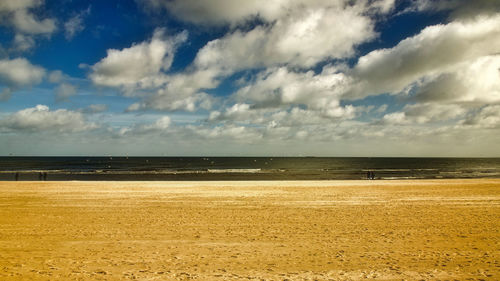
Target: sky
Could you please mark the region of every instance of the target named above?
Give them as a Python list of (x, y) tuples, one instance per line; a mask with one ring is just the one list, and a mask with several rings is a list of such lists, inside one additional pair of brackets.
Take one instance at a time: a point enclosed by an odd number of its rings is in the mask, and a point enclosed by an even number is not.
[(500, 157), (500, 0), (248, 0), (244, 1), (222, 0), (1, 0), (0, 5), (0, 156), (126, 155), (131, 156), (241, 156)]

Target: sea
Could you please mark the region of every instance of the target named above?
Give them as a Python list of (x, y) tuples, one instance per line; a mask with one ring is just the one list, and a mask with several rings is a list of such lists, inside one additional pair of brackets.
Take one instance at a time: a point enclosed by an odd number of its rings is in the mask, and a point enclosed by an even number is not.
[(351, 180), (368, 179), (368, 175), (373, 175), (374, 180), (381, 179), (397, 180), (408, 179), (500, 178), (500, 158), (425, 158), (341, 157), (113, 157), (107, 157), (0, 157), (0, 180), (4, 181), (61, 180), (116, 180), (139, 181), (168, 180), (326, 180)]

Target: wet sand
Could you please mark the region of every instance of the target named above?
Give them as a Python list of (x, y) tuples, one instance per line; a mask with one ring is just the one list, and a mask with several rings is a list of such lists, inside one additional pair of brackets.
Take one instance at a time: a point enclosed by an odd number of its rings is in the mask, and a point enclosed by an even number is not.
[(475, 179), (471, 180), (362, 181), (300, 181), (182, 182), (0, 182), (0, 280), (299, 280), (500, 280), (500, 179)]

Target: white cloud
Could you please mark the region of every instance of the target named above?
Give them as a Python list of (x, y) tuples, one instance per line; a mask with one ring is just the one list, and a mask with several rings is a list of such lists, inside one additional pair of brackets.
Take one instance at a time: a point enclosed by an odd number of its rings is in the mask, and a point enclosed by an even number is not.
[(45, 69), (39, 66), (33, 65), (27, 60), (23, 58), (10, 59), (12, 60), (6, 59), (0, 60), (0, 83), (14, 88), (22, 86), (27, 86), (36, 84), (40, 83), (45, 75)]
[(65, 101), (72, 96), (74, 96), (77, 92), (77, 91), (76, 87), (68, 83), (63, 83), (57, 87), (55, 91), (56, 91), (56, 101)]
[(13, 26), (17, 32), (29, 34), (50, 34), (56, 30), (55, 20), (50, 18), (39, 20), (36, 17), (30, 10), (42, 5), (44, 1), (42, 0), (2, 0), (0, 3), (0, 22), (5, 22)]
[[(437, 11), (448, 10), (453, 8), (456, 7), (459, 1), (455, 0), (415, 0), (411, 2), (411, 5), (403, 12), (412, 12), (419, 11), (417, 12), (426, 11)], [(474, 1), (469, 1), (472, 2)]]
[(55, 20), (48, 18), (41, 20), (36, 19), (35, 16), (28, 11), (29, 10), (16, 10), (13, 14), (11, 21), (15, 29), (19, 32), (30, 34), (50, 34), (54, 32), (56, 28)]
[(52, 111), (46, 105), (37, 105), (36, 107), (24, 109), (11, 114), (0, 120), (0, 130), (6, 131), (37, 132), (46, 132), (50, 131), (61, 132), (76, 132), (94, 129), (97, 128), (97, 124), (86, 122), (83, 115), (79, 112), (71, 111), (64, 109), (60, 109)]
[(376, 113), (383, 113), (387, 111), (388, 107), (388, 105), (386, 104), (384, 104), (380, 106), (376, 109), (375, 110)]
[[(281, 127), (299, 127), (309, 125), (318, 125), (326, 123), (332, 123), (332, 117), (324, 115), (321, 111), (304, 109), (298, 107), (282, 108), (253, 108), (248, 104), (235, 104), (232, 106), (227, 108), (223, 111), (212, 111), (209, 116), (208, 121), (213, 122), (235, 123), (249, 125), (260, 125), (274, 128)], [(336, 123), (340, 122), (342, 119), (346, 120), (354, 117), (350, 115), (343, 115), (342, 118), (338, 118)], [(355, 111), (355, 108), (349, 107), (351, 110)]]
[(337, 0), (277, 0), (273, 1), (259, 0), (238, 1), (226, 0), (199, 1), (194, 0), (137, 0), (156, 11), (160, 8), (165, 8), (174, 16), (184, 21), (202, 25), (206, 24), (213, 25), (229, 24), (234, 25), (239, 24), (257, 17), (266, 21), (271, 22), (279, 18), (285, 17), (291, 11), (303, 9), (315, 9), (329, 7), (358, 6), (368, 11), (377, 12), (389, 12), (394, 6), (394, 0), (357, 1)]
[[(319, 111), (302, 109), (294, 106), (291, 110), (283, 112), (278, 112), (272, 115), (272, 119), (270, 120), (277, 122), (273, 125), (277, 126), (296, 127), (303, 127), (306, 125), (321, 125), (326, 123), (335, 124), (339, 124), (343, 118), (345, 121), (354, 117), (354, 108), (349, 106), (343, 109), (339, 109), (339, 114), (335, 116), (330, 115), (326, 115)], [(338, 120), (332, 120), (332, 117)]]
[(12, 90), (9, 88), (3, 88), (0, 93), (0, 101), (6, 101), (10, 99), (12, 94)]
[(212, 111), (209, 116), (208, 121), (213, 124), (224, 124), (224, 126), (249, 126), (261, 133), (264, 138), (279, 139), (305, 139), (316, 138), (321, 139), (329, 135), (321, 136), (315, 134), (324, 124), (338, 125), (347, 120), (355, 118), (362, 109), (349, 105), (340, 105), (339, 95), (344, 92), (343, 86), (347, 83), (345, 75), (338, 73), (339, 68), (327, 65), (320, 74), (316, 74), (312, 71), (302, 72), (293, 72), (285, 67), (269, 69), (260, 73), (256, 77), (234, 94), (232, 98), (238, 102), (222, 110)]
[(406, 11), (445, 11), (443, 10), (451, 11), (452, 18), (458, 18), (473, 17), (479, 14), (493, 14), (497, 13), (500, 9), (500, 2), (495, 0), (476, 0), (472, 1), (466, 0), (413, 0), (411, 5)]
[(20, 34), (19, 33), (15, 35), (13, 45), (14, 43), (14, 48), (15, 50), (23, 52), (32, 49), (35, 45), (35, 41), (33, 37), (28, 35)]
[(417, 90), (416, 97), (419, 101), (431, 102), (429, 101), (440, 102), (462, 102), (485, 103), (493, 103), (500, 102), (500, 55), (494, 56), (485, 56), (459, 65), (452, 71), (444, 73), (432, 78), (424, 80)]
[(21, 52), (25, 52), (33, 49), (36, 44), (35, 39), (37, 35), (44, 35), (46, 39), (57, 29), (56, 20), (52, 18), (47, 18), (41, 19), (36, 15), (34, 13), (34, 9), (39, 10), (44, 3), (44, 0), (2, 0), (0, 3), (0, 25), (13, 29), (15, 35), (12, 42), (12, 47), (8, 50), (14, 53)]
[(469, 114), (462, 124), (466, 126), (470, 126), (478, 128), (495, 129), (500, 128), (500, 105), (488, 105), (475, 112)]
[(323, 60), (330, 58), (343, 58), (352, 56), (354, 52), (354, 46), (375, 38), (374, 23), (357, 8), (343, 8), (334, 6), (317, 9), (292, 11), (292, 14), (286, 17), (277, 19), (270, 27), (258, 26), (247, 32), (237, 30), (221, 38), (210, 42), (199, 51), (194, 63), (198, 69), (214, 68), (230, 72), (242, 69), (288, 64), (293, 66), (310, 67)]
[(349, 98), (360, 98), (370, 95), (375, 95), (383, 93), (399, 93), (412, 84), (427, 76), (435, 76), (451, 70), (458, 64), (500, 52), (500, 14), (492, 17), (478, 17), (472, 20), (458, 21), (443, 25), (428, 26), (417, 35), (406, 39), (393, 48), (373, 51), (367, 55), (360, 58), (351, 74), (360, 81), (344, 97)]
[(169, 10), (171, 14), (183, 20), (199, 24), (217, 24), (233, 23), (241, 21), (253, 16), (260, 15), (267, 18), (275, 18), (277, 14), (281, 13), (282, 6), (288, 1), (279, 0), (275, 1), (256, 0), (246, 1), (230, 1), (226, 0), (202, 1), (191, 0), (179, 1), (147, 0), (141, 0), (139, 1), (156, 9), (161, 8), (165, 8)]
[[(156, 104), (156, 99), (180, 100), (171, 96), (181, 96), (187, 100), (200, 95), (204, 90), (217, 87), (222, 79), (242, 70), (284, 66), (291, 67), (310, 68), (318, 63), (328, 59), (352, 57), (355, 53), (355, 47), (376, 37), (372, 15), (389, 12), (395, 4), (390, 0), (365, 2), (333, 1), (291, 1), (287, 0), (267, 2), (263, 1), (250, 1), (238, 2), (222, 0), (208, 2), (204, 1), (153, 1), (144, 1), (154, 8), (164, 7), (183, 20), (201, 24), (230, 24), (236, 27), (221, 38), (210, 41), (199, 50), (191, 66), (184, 73), (162, 78), (167, 85), (156, 94), (155, 103), (142, 102), (141, 108), (150, 108)], [(250, 29), (244, 28), (239, 24), (258, 16), (263, 22)], [(338, 114), (332, 110), (329, 114)], [(132, 107), (138, 108), (139, 104)]]
[(396, 0), (383, 0), (379, 1), (374, 1), (370, 3), (372, 9), (374, 9), (379, 13), (388, 13), (392, 11), (395, 7)]
[(161, 89), (149, 97), (140, 102), (132, 104), (126, 111), (134, 111), (150, 109), (158, 110), (173, 111), (187, 111), (192, 112), (200, 108), (206, 109), (210, 109), (215, 100), (209, 95), (205, 93), (196, 93), (185, 96), (178, 96), (171, 94), (163, 89)]
[(201, 109), (210, 109), (217, 99), (199, 89), (216, 87), (218, 84), (214, 77), (218, 72), (211, 70), (204, 71), (198, 71), (191, 73), (182, 73), (164, 76), (162, 81), (166, 84), (149, 94), (149, 96), (144, 97), (142, 101), (132, 105), (127, 109), (131, 111), (152, 109), (156, 110), (175, 111), (183, 110), (192, 112)]
[[(217, 87), (222, 79), (238, 71), (250, 69), (267, 68), (233, 95), (238, 103), (247, 103), (255, 107), (272, 107), (304, 105), (309, 109), (333, 118), (355, 118), (355, 110), (351, 107), (340, 106), (341, 99), (357, 99), (384, 93), (396, 94), (405, 91), (414, 90), (419, 100), (439, 99), (454, 94), (454, 101), (472, 101), (489, 102), (497, 100), (496, 60), (484, 58), (500, 52), (500, 16), (484, 16), (428, 27), (415, 36), (405, 39), (393, 48), (376, 50), (361, 58), (353, 69), (332, 67), (329, 71), (318, 74), (308, 70), (317, 63), (332, 58), (352, 57), (356, 45), (375, 38), (374, 23), (370, 13), (388, 13), (394, 6), (394, 1), (354, 2), (347, 4), (343, 1), (322, 1), (294, 2), (284, 1), (261, 7), (254, 0), (237, 7), (223, 1), (212, 3), (215, 7), (206, 7), (204, 2), (197, 3), (191, 11), (186, 2), (156, 1), (153, 5), (165, 6), (169, 9), (180, 9), (179, 17), (187, 21), (212, 24), (228, 23), (236, 25), (258, 15), (266, 23), (245, 31), (237, 27), (221, 38), (211, 41), (200, 50), (189, 70), (184, 73), (163, 77), (164, 86), (144, 100), (131, 106), (130, 110), (151, 108), (161, 110), (196, 110), (196, 101), (202, 100), (203, 90)], [(448, 82), (452, 77), (463, 84)], [(463, 77), (482, 77), (475, 81)], [(205, 9), (213, 9), (214, 18)], [(441, 89), (444, 93), (436, 93), (435, 89)], [(462, 91), (452, 91), (459, 86)], [(197, 12), (206, 16), (199, 18)]]
[(453, 119), (456, 119), (462, 117), (467, 113), (467, 109), (459, 105), (453, 104), (441, 104), (426, 103), (422, 104), (418, 104), (406, 105), (401, 112), (396, 112), (385, 114), (380, 122), (377, 123), (389, 125), (407, 125), (433, 123), (443, 123)]
[(75, 35), (79, 33), (85, 29), (84, 20), (90, 13), (91, 9), (90, 5), (88, 8), (70, 18), (64, 25), (65, 33), (65, 37), (67, 40), (71, 40)]
[(124, 135), (137, 135), (141, 136), (154, 133), (160, 133), (158, 134), (166, 133), (171, 124), (171, 120), (169, 116), (164, 116), (149, 124), (137, 124), (131, 127), (124, 127), (119, 130), (119, 134), (123, 136)]
[(5, 0), (0, 2), (0, 12), (10, 12), (18, 10), (30, 8), (41, 4), (41, 0)]
[(393, 113), (385, 114), (381, 120), (382, 124), (388, 124), (397, 125), (408, 124), (409, 122), (406, 118), (406, 114), (403, 112), (395, 112)]
[[(236, 104), (222, 111), (214, 111), (209, 115), (208, 124), (216, 125), (217, 130), (228, 127), (248, 127), (254, 134), (258, 134), (262, 141), (293, 140), (311, 140), (322, 141), (343, 138), (345, 134), (344, 131), (346, 124), (356, 124), (349, 120), (350, 116), (344, 115), (335, 119), (330, 116), (325, 116), (321, 111), (304, 109), (298, 107), (284, 108), (253, 108), (248, 104)], [(357, 111), (356, 107), (351, 110)], [(357, 127), (349, 127), (353, 129)]]
[(241, 126), (232, 124), (225, 125), (221, 125), (213, 127), (206, 127), (189, 125), (184, 128), (188, 131), (188, 134), (197, 136), (202, 139), (233, 140), (244, 143), (253, 143), (259, 141), (263, 137), (262, 132), (255, 128), (245, 126)]
[(453, 104), (439, 104), (427, 103), (425, 104), (421, 104), (407, 105), (404, 109), (406, 117), (409, 118), (415, 122), (421, 124), (433, 122), (445, 122), (449, 120), (454, 119), (461, 117), (465, 115), (468, 110), (459, 105)]
[(55, 71), (51, 71), (48, 76), (48, 81), (52, 83), (59, 83), (63, 81), (63, 79), (67, 79), (66, 78), (62, 71), (58, 70), (53, 70)]
[(156, 29), (151, 40), (147, 42), (143, 42), (121, 50), (109, 49), (105, 58), (91, 67), (92, 71), (90, 78), (94, 84), (101, 86), (120, 87), (130, 94), (130, 92), (138, 88), (146, 88), (157, 87), (165, 83), (163, 71), (168, 70), (172, 63), (175, 51), (179, 44), (183, 42), (187, 39), (187, 33), (183, 32), (171, 38), (166, 38), (164, 29)]
[[(374, 22), (365, 14), (367, 8), (362, 5), (347, 5), (342, 1), (321, 1), (297, 2), (283, 1), (283, 3), (277, 4), (280, 11), (264, 18), (269, 22), (265, 25), (259, 25), (249, 31), (236, 30), (219, 39), (211, 41), (198, 52), (194, 62), (195, 68), (199, 70), (211, 69), (219, 73), (213, 77), (225, 76), (239, 70), (286, 65), (308, 68), (323, 60), (330, 58), (343, 58), (352, 56), (356, 45), (373, 39), (376, 35), (374, 31)], [(274, 4), (261, 6), (267, 8)]]
[(348, 77), (341, 73), (338, 73), (334, 67), (326, 66), (320, 74), (316, 74), (312, 71), (304, 72), (291, 72), (286, 67), (270, 69), (259, 74), (256, 79), (246, 86), (241, 88), (235, 95), (236, 99), (242, 101), (250, 101), (257, 107), (279, 107), (285, 105), (305, 105), (310, 109), (319, 111), (323, 116), (334, 118), (354, 118), (354, 109), (349, 106), (341, 107), (339, 98), (349, 83)]
[(83, 113), (89, 113), (93, 114), (94, 113), (98, 113), (105, 112), (108, 108), (108, 106), (104, 104), (92, 104), (82, 110)]
[(73, 83), (69, 82), (76, 80), (59, 70), (55, 70), (48, 73), (48, 82), (55, 84), (60, 84), (54, 88), (55, 94), (55, 98), (56, 102), (61, 102), (66, 101), (77, 93), (77, 87)]
[(171, 122), (170, 118), (167, 116), (163, 116), (154, 122), (153, 124), (147, 125), (144, 126), (144, 129), (149, 130), (164, 130), (168, 128), (170, 126)]
[(238, 103), (230, 107), (226, 108), (224, 112), (216, 111), (212, 111), (209, 116), (208, 121), (222, 121), (226, 120), (239, 121), (249, 122), (250, 120), (254, 124), (261, 123), (264, 116), (262, 110), (252, 110), (250, 104)]

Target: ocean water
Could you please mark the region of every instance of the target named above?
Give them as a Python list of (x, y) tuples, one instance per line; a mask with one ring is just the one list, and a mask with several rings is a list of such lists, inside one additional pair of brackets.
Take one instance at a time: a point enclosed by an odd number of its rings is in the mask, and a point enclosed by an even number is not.
[(366, 158), (310, 157), (0, 157), (0, 180), (15, 180), (17, 175), (17, 180), (36, 180), (43, 179), (43, 173), (47, 174), (47, 180), (315, 180), (338, 179), (367, 179), (367, 171), (372, 171), (377, 179), (423, 179), (446, 178), (489, 178), (500, 177), (500, 158)]

